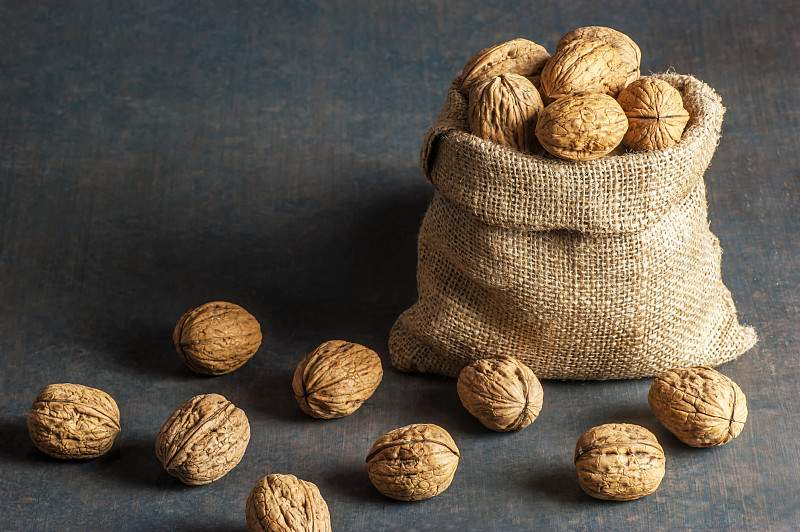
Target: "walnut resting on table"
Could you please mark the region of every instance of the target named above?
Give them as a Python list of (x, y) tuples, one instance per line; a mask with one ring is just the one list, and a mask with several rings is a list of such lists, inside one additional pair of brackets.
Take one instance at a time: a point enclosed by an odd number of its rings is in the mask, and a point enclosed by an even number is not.
[(297, 531), (314, 532), (332, 532), (328, 507), (317, 486), (310, 482), (302, 480), (291, 474), (271, 474), (264, 477), (251, 491), (246, 502), (246, 519), (249, 532), (293, 532)]
[(86, 459), (101, 456), (111, 448), (115, 439), (120, 432), (120, 412), (114, 399), (104, 391), (86, 386), (68, 383), (48, 385), (38, 394), (27, 417), (27, 424), (30, 436), (35, 446), (49, 456), (62, 459)]

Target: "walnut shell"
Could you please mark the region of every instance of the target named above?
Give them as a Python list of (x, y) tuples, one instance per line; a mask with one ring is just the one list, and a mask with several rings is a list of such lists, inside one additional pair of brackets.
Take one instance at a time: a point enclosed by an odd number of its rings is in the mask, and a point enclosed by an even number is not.
[(376, 440), (366, 459), (366, 467), (371, 481), (380, 492), (388, 497), (404, 501), (414, 501), (423, 500), (437, 495), (446, 489), (451, 483), (457, 467), (460, 453), (450, 434), (445, 429), (433, 424), (413, 424), (393, 430)]
[(620, 92), (617, 100), (628, 118), (629, 126), (623, 140), (624, 144), (634, 150), (652, 150), (670, 147), (679, 141), (689, 118), (689, 114), (684, 108), (680, 92), (668, 82), (654, 77), (643, 77), (633, 82)]
[(246, 503), (246, 519), (249, 532), (332, 532), (328, 507), (316, 485), (289, 474), (271, 474), (264, 477), (251, 491)]
[(27, 418), (28, 431), (35, 446), (49, 456), (61, 459), (86, 459), (101, 456), (111, 448), (115, 439), (120, 432), (120, 412), (114, 399), (104, 391), (82, 385), (63, 383), (49, 385), (42, 389), (35, 399)]
[(628, 72), (617, 51), (603, 40), (596, 38), (585, 38), (567, 43), (548, 60), (541, 73), (541, 94), (546, 103), (581, 92), (595, 92), (608, 94), (614, 97), (625, 87)]
[(457, 383), (457, 390), (463, 406), (485, 426), (492, 430), (503, 432), (522, 429), (534, 421), (540, 413), (543, 403), (543, 389), (532, 369), (511, 356), (498, 356), (473, 361), (460, 372)]
[(602, 40), (614, 48), (617, 52), (626, 68), (627, 75), (626, 80), (626, 85), (639, 78), (640, 74), (641, 52), (638, 46), (629, 36), (617, 30), (608, 27), (598, 26), (588, 26), (575, 29), (569, 32), (562, 37), (557, 44), (556, 49), (559, 50), (571, 42), (582, 39), (591, 38), (597, 38)]
[(471, 132), (484, 139), (522, 151), (531, 152), (536, 151), (537, 145), (535, 130), (538, 117), (544, 106), (538, 91), (530, 80), (518, 74), (504, 74), (480, 81), (473, 85), (469, 95), (468, 118)]
[(715, 370), (704, 366), (697, 366), (688, 368), (669, 370), (659, 375), (654, 379), (648, 394), (648, 402), (656, 418), (671, 432), (683, 442), (694, 447), (708, 447), (722, 445), (737, 437), (743, 429), (748, 413), (745, 395), (736, 383), (729, 378)]
[(467, 94), (475, 83), (501, 74), (517, 74), (528, 77), (538, 77), (550, 56), (544, 47), (526, 39), (518, 38), (480, 51), (467, 62), (462, 71), (461, 91)]
[(536, 129), (536, 136), (546, 150), (556, 156), (567, 160), (585, 161), (599, 158), (609, 153), (619, 145), (628, 127), (628, 121), (620, 105), (610, 96), (598, 93), (582, 93), (562, 98), (548, 105), (540, 115)]
[(221, 375), (231, 372), (240, 367), (250, 359), (258, 349), (262, 340), (262, 334), (258, 321), (242, 307), (232, 303), (216, 301), (204, 304), (188, 311), (181, 317), (173, 332), (173, 339), (177, 352), (184, 362), (195, 372), (210, 375)]
[(250, 439), (250, 428), (248, 420), (244, 412), (222, 396), (217, 394), (197, 395), (185, 403), (170, 416), (159, 431), (155, 448), (157, 456), (168, 473), (188, 485), (199, 485), (211, 483), (225, 475), (239, 463), (244, 454)]
[(588, 430), (579, 439), (576, 446), (574, 459), (580, 485), (587, 494), (598, 499), (621, 501), (634, 500), (653, 493), (659, 486), (665, 473), (665, 455), (654, 434), (643, 427), (631, 424), (605, 424)]
[(373, 351), (361, 345), (345, 341), (336, 340), (323, 343), (301, 361), (296, 368), (292, 383), (292, 387), (297, 401), (302, 411), (313, 417), (327, 419), (343, 417), (353, 413), (372, 395), (382, 380), (383, 372), (380, 357)]

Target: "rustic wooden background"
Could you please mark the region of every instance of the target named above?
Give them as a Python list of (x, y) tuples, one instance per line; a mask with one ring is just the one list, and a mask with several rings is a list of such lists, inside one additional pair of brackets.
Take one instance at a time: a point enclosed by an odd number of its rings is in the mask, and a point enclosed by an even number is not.
[[(289, 472), (317, 484), (329, 504), (334, 531), (548, 530), (630, 529), (777, 530), (800, 529), (798, 394), (800, 331), (800, 84), (798, 78), (800, 3), (776, 0), (483, 2), (385, 1), (211, 2), (98, 0), (90, 2), (0, 1), (0, 528), (11, 530), (244, 530), (244, 502), (252, 485), (269, 472)], [(724, 277), (744, 322), (757, 328), (761, 341), (749, 353), (722, 367), (746, 392), (751, 416), (740, 438), (721, 448), (702, 450), (685, 447), (656, 423), (645, 401), (649, 381), (586, 383), (545, 381), (545, 410), (532, 426), (516, 434), (490, 434), (460, 406), (453, 379), (392, 371), (385, 346), (392, 321), (415, 300), (416, 233), (432, 192), (416, 164), (422, 137), (441, 107), (448, 84), (474, 52), (498, 42), (524, 36), (553, 49), (561, 34), (582, 25), (608, 25), (625, 32), (641, 45), (644, 73), (673, 70), (696, 75), (720, 92), (727, 109), (721, 142), (707, 175), (710, 226), (722, 241)], [(219, 392), (247, 411), (253, 432), (244, 460), (226, 477), (206, 487), (186, 487), (162, 471), (153, 450), (156, 433), (169, 414), (192, 395)], [(576, 481), (571, 455), (578, 436), (591, 426), (612, 421), (636, 422), (655, 431), (668, 453), (668, 472), (657, 493), (631, 503), (606, 503), (585, 496)], [(123, 431), (108, 455), (86, 462), (59, 462), (35, 450), (26, 432), (26, 414), (39, 389), (53, 382), (78, 382), (108, 391), (120, 405)], [(367, 479), (363, 458), (378, 435), (411, 422), (436, 422), (449, 430), (463, 452), (453, 485), (442, 495), (421, 503), (400, 503), (380, 496)], [(383, 357), (386, 376), (373, 398), (352, 416), (334, 421), (313, 420), (300, 412), (290, 390), (291, 375), (298, 361), (321, 342), (336, 337), (373, 346)], [(257, 316), (267, 334), (260, 351), (243, 369), (216, 379), (189, 372), (172, 349), (171, 331), (183, 311), (217, 298), (238, 303)]]

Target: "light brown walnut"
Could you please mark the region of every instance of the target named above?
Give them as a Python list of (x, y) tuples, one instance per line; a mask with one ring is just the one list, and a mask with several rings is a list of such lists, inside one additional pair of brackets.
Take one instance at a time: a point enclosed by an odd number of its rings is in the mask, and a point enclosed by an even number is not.
[(433, 424), (413, 424), (390, 431), (375, 442), (366, 459), (366, 467), (371, 481), (378, 490), (388, 497), (404, 501), (414, 501), (423, 500), (440, 494), (451, 484), (458, 464), (460, 453), (450, 434), (443, 428)]
[(468, 118), (471, 132), (484, 139), (525, 152), (535, 152), (538, 146), (535, 134), (535, 129), (538, 117), (544, 106), (538, 91), (529, 79), (517, 74), (503, 74), (475, 83), (469, 94)]
[(502, 74), (518, 74), (523, 76), (535, 78), (539, 76), (544, 65), (551, 56), (544, 47), (526, 39), (518, 38), (480, 51), (467, 62), (462, 71), (461, 91), (467, 95), (474, 84), (483, 80)]
[(587, 494), (598, 499), (621, 501), (634, 500), (653, 493), (659, 486), (664, 476), (666, 460), (663, 450), (653, 433), (641, 426), (630, 424), (605, 424), (588, 430), (579, 439), (576, 445), (574, 460), (580, 485)]
[(511, 356), (498, 356), (476, 360), (468, 365), (460, 372), (457, 382), (457, 390), (463, 406), (487, 428), (500, 432), (519, 430), (526, 427), (538, 417), (543, 404), (543, 389), (532, 369)]
[(208, 484), (222, 477), (235, 467), (242, 459), (250, 439), (250, 428), (248, 420), (244, 412), (222, 396), (217, 394), (206, 394), (193, 397), (176, 410), (167, 420), (159, 431), (155, 445), (156, 454), (167, 473), (190, 485)]
[(643, 77), (633, 82), (620, 92), (617, 100), (628, 118), (629, 126), (623, 140), (624, 144), (633, 150), (653, 150), (670, 147), (680, 141), (684, 129), (689, 119), (689, 114), (684, 108), (680, 92), (666, 81), (652, 77)]
[(648, 393), (648, 402), (656, 418), (681, 441), (693, 447), (708, 447), (726, 444), (738, 436), (741, 432), (747, 419), (748, 413), (746, 398), (740, 387), (728, 377), (711, 368), (703, 366), (697, 366), (666, 371), (655, 378)]
[(609, 153), (619, 145), (628, 128), (628, 120), (619, 104), (609, 95), (597, 93), (582, 93), (559, 99), (547, 106), (541, 114), (536, 127), (536, 135), (541, 144), (547, 151), (560, 158), (577, 161), (585, 161), (599, 158)]
[(317, 486), (310, 482), (302, 480), (291, 474), (271, 474), (264, 477), (251, 491), (246, 502), (246, 519), (249, 532), (331, 532), (331, 525), (328, 507)]
[(49, 456), (61, 459), (85, 459), (99, 457), (107, 452), (120, 432), (120, 412), (114, 399), (104, 391), (86, 386), (68, 383), (47, 385), (36, 397), (27, 418), (28, 431), (35, 446)]
[(173, 340), (178, 354), (191, 370), (208, 375), (221, 375), (231, 372), (245, 364), (257, 351), (262, 341), (262, 334), (258, 321), (242, 307), (232, 303), (217, 301), (207, 303), (186, 312), (180, 319), (173, 332)]
[(372, 350), (364, 346), (347, 341), (333, 340), (324, 343), (304, 358), (297, 366), (293, 377), (292, 386), (295, 397), (302, 411), (313, 417), (327, 419), (343, 417), (353, 413), (373, 394), (382, 380), (383, 372), (380, 357)]
[(628, 74), (627, 69), (618, 52), (610, 45), (598, 38), (585, 38), (567, 43), (549, 59), (541, 72), (541, 94), (546, 104), (557, 99), (583, 92), (596, 92), (616, 96), (625, 86)]
[(559, 50), (568, 44), (576, 40), (591, 38), (597, 38), (602, 40), (614, 48), (619, 55), (626, 68), (626, 85), (639, 78), (640, 74), (641, 54), (640, 48), (630, 37), (623, 33), (612, 28), (600, 26), (588, 26), (575, 29), (569, 32), (562, 37), (557, 44), (556, 50)]

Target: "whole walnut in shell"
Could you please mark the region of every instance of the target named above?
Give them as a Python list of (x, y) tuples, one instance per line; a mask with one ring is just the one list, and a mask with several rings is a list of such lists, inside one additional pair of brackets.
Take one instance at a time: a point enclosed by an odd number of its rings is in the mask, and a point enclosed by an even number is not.
[(467, 62), (462, 71), (461, 91), (467, 95), (475, 83), (502, 74), (516, 74), (534, 79), (538, 78), (544, 65), (551, 56), (544, 47), (526, 39), (518, 38), (480, 51)]
[(648, 393), (648, 402), (656, 418), (671, 432), (683, 442), (694, 447), (708, 447), (722, 445), (737, 437), (742, 430), (747, 419), (748, 413), (745, 395), (737, 384), (724, 375), (711, 368), (702, 365), (688, 368), (675, 369), (664, 372), (655, 378)]
[(581, 93), (562, 98), (548, 105), (540, 115), (536, 129), (536, 135), (542, 145), (547, 151), (560, 158), (577, 161), (585, 161), (599, 158), (609, 153), (619, 145), (628, 127), (628, 121), (622, 109), (615, 99), (605, 94), (595, 93)]
[(245, 364), (257, 352), (262, 340), (262, 334), (258, 321), (242, 307), (232, 303), (217, 301), (204, 304), (188, 311), (181, 317), (173, 332), (173, 339), (177, 352), (184, 362), (195, 372), (210, 375), (221, 375), (231, 372)]
[(610, 95), (614, 97), (625, 87), (628, 74), (627, 69), (618, 52), (610, 45), (598, 38), (584, 38), (567, 43), (548, 60), (541, 73), (541, 94), (546, 103), (561, 98), (583, 92), (596, 92)]
[(612, 28), (600, 26), (588, 26), (575, 29), (564, 35), (558, 42), (556, 46), (557, 51), (561, 49), (568, 44), (574, 41), (589, 38), (596, 38), (605, 42), (615, 49), (626, 68), (627, 75), (626, 80), (626, 85), (639, 78), (640, 74), (641, 52), (638, 46), (630, 37), (623, 33)]
[(460, 372), (457, 383), (457, 390), (463, 406), (485, 426), (492, 430), (502, 432), (522, 429), (534, 421), (540, 413), (543, 403), (543, 389), (532, 369), (511, 356), (497, 356), (473, 361)]
[(599, 499), (621, 501), (634, 500), (653, 493), (659, 486), (665, 473), (665, 455), (654, 434), (643, 427), (631, 424), (605, 424), (591, 429), (584, 433), (577, 442), (574, 457), (579, 483), (586, 494)]
[(244, 454), (250, 439), (250, 428), (248, 420), (244, 412), (222, 396), (217, 394), (205, 394), (193, 397), (176, 410), (167, 420), (159, 431), (155, 445), (156, 454), (167, 473), (190, 485), (201, 485), (210, 483), (224, 476), (239, 463)]
[(327, 419), (343, 417), (353, 413), (372, 395), (382, 380), (383, 373), (380, 357), (372, 350), (364, 346), (347, 341), (336, 340), (323, 343), (301, 361), (296, 368), (292, 383), (292, 387), (297, 401), (302, 411), (313, 417)]
[(469, 93), (468, 118), (471, 132), (484, 139), (522, 151), (533, 152), (537, 146), (535, 131), (537, 120), (544, 106), (538, 91), (527, 78), (514, 74), (503, 74), (475, 83)]
[(684, 129), (689, 119), (689, 114), (684, 108), (680, 92), (668, 82), (654, 77), (644, 77), (633, 82), (620, 92), (617, 100), (628, 118), (629, 127), (623, 139), (624, 144), (634, 150), (652, 150), (670, 147), (680, 141)]
[(246, 503), (246, 519), (249, 532), (331, 532), (331, 525), (328, 507), (317, 486), (310, 482), (302, 480), (291, 474), (271, 474), (264, 477), (251, 491)]
[(120, 412), (114, 399), (104, 391), (86, 386), (68, 383), (47, 385), (36, 397), (27, 418), (28, 431), (35, 446), (49, 456), (62, 459), (86, 459), (101, 456), (111, 448), (115, 439), (120, 432)]
[(437, 495), (446, 489), (451, 483), (458, 464), (460, 453), (450, 434), (443, 428), (433, 424), (413, 424), (390, 431), (376, 440), (366, 459), (366, 467), (371, 481), (378, 490), (388, 497), (404, 501), (414, 501), (423, 500)]

